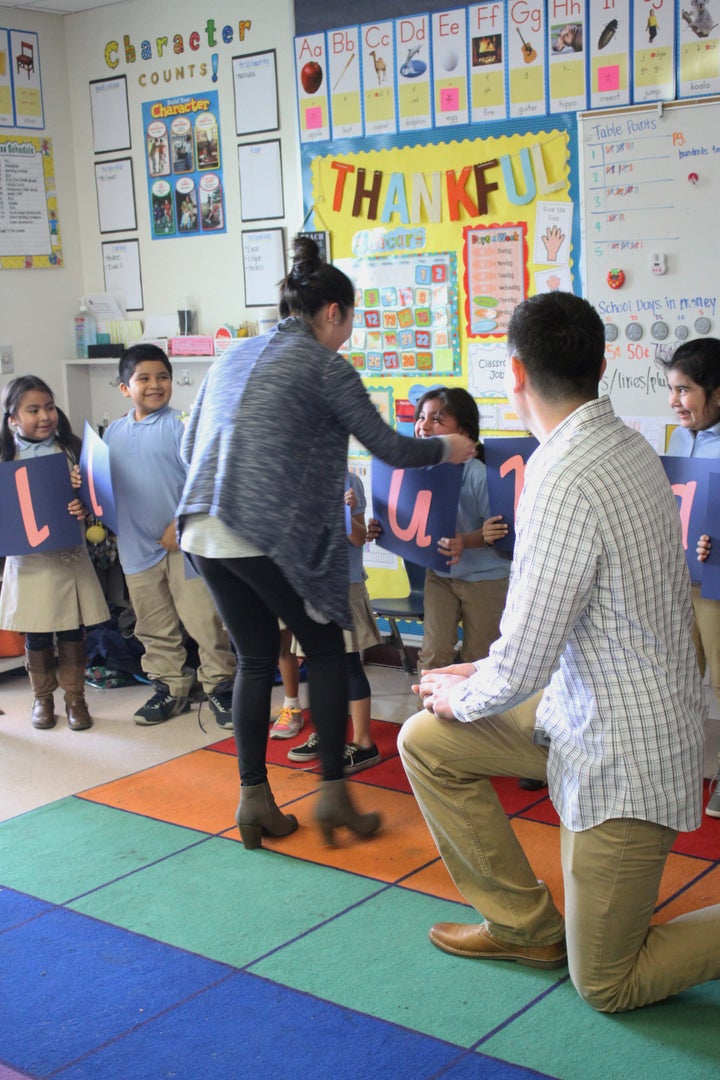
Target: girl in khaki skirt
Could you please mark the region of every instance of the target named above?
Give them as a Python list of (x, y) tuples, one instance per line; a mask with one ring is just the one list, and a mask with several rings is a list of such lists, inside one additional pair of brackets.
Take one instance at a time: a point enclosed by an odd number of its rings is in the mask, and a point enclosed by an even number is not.
[[(61, 550), (25, 555), (8, 556), (5, 562), (0, 600), (0, 628), (22, 632), (26, 635), (26, 664), (34, 696), (32, 723), (38, 730), (55, 727), (53, 691), (59, 686), (64, 690), (68, 726), (73, 730), (82, 730), (93, 726), (84, 695), (86, 655), (83, 627), (107, 621), (109, 612), (87, 551), (82, 525), (86, 512), (78, 498), (68, 504), (68, 512), (78, 520), (78, 545)], [(3, 414), (0, 429), (0, 461), (25, 460), (54, 453), (65, 453), (73, 487), (80, 487), (79, 459), (81, 440), (73, 434), (68, 420), (56, 405), (51, 389), (37, 376), (22, 376), (13, 380), (5, 387), (2, 397)], [(57, 641), (58, 669), (55, 665), (54, 637)]]
[[(362, 651), (381, 642), (366, 587), (362, 557), (367, 535), (365, 516), (366, 499), (362, 482), (356, 475), (347, 472), (344, 502), (350, 509), (349, 553), (350, 567), (350, 603), (353, 620), (353, 630), (344, 632), (349, 674), (349, 703), (353, 734), (352, 742), (346, 744), (344, 752), (344, 775), (350, 775), (380, 762), (381, 756), (370, 735), (371, 705), (371, 689), (362, 662)], [(313, 732), (305, 743), (288, 751), (288, 759), (294, 761), (312, 761), (320, 756), (318, 733)]]

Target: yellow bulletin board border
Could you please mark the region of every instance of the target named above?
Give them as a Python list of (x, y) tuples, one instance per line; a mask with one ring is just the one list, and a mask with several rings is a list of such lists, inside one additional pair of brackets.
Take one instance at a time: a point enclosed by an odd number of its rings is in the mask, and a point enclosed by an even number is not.
[(0, 268), (4, 270), (17, 269), (49, 269), (58, 268), (63, 265), (62, 247), (55, 182), (55, 176), (52, 141), (48, 138), (23, 135), (0, 136), (0, 158), (6, 158), (13, 154), (32, 156), (39, 155), (42, 165), (45, 201), (47, 210), (48, 244), (49, 250), (45, 253), (7, 255), (2, 253), (4, 239), (0, 229)]

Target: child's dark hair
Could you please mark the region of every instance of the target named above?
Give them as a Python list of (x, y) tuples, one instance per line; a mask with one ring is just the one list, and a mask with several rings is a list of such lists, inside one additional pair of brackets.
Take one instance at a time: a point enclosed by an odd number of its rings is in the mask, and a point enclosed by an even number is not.
[(418, 401), (415, 410), (415, 419), (418, 419), (423, 406), (427, 400), (438, 400), (441, 404), (440, 412), (446, 413), (455, 419), (461, 431), (476, 444), (476, 457), (481, 461), (485, 460), (484, 450), (482, 444), (479, 440), (479, 413), (477, 405), (471, 394), (465, 388), (440, 386), (426, 391)]
[[(0, 429), (0, 461), (11, 461), (15, 459), (17, 451), (14, 436), (8, 421), (17, 411), (25, 394), (30, 391), (37, 391), (48, 394), (54, 401), (54, 394), (48, 385), (37, 376), (29, 375), (15, 378), (3, 388), (2, 403), (3, 414)], [(78, 464), (82, 443), (81, 439), (73, 433), (68, 419), (56, 403), (58, 422), (56, 433), (57, 442), (74, 463)]]
[(685, 342), (677, 348), (671, 358), (662, 362), (662, 366), (666, 374), (673, 370), (677, 370), (702, 388), (707, 401), (720, 387), (720, 339), (712, 337), (705, 337)]
[(124, 350), (119, 361), (118, 372), (121, 383), (127, 386), (140, 361), (155, 360), (162, 362), (172, 377), (172, 365), (166, 353), (159, 347), (151, 343), (139, 343)]
[(322, 260), (318, 246), (311, 238), (298, 235), (293, 239), (293, 267), (280, 284), (279, 312), (282, 319), (292, 314), (312, 319), (323, 306), (330, 303), (337, 303), (343, 316), (354, 307), (355, 289), (350, 279), (336, 267)]

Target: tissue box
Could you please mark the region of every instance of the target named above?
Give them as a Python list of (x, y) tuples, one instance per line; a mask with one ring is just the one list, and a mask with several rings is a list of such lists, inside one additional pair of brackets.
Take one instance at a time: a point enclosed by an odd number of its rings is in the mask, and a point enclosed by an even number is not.
[(214, 339), (210, 336), (194, 335), (181, 336), (174, 337), (169, 340), (169, 354), (172, 356), (213, 356), (215, 351)]

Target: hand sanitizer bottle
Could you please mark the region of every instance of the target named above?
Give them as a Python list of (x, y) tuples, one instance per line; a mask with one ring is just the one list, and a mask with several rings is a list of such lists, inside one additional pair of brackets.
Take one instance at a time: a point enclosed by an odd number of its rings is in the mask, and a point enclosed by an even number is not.
[(88, 346), (96, 344), (96, 326), (94, 317), (88, 312), (84, 297), (79, 300), (79, 310), (74, 319), (76, 354), (78, 358), (88, 358)]

